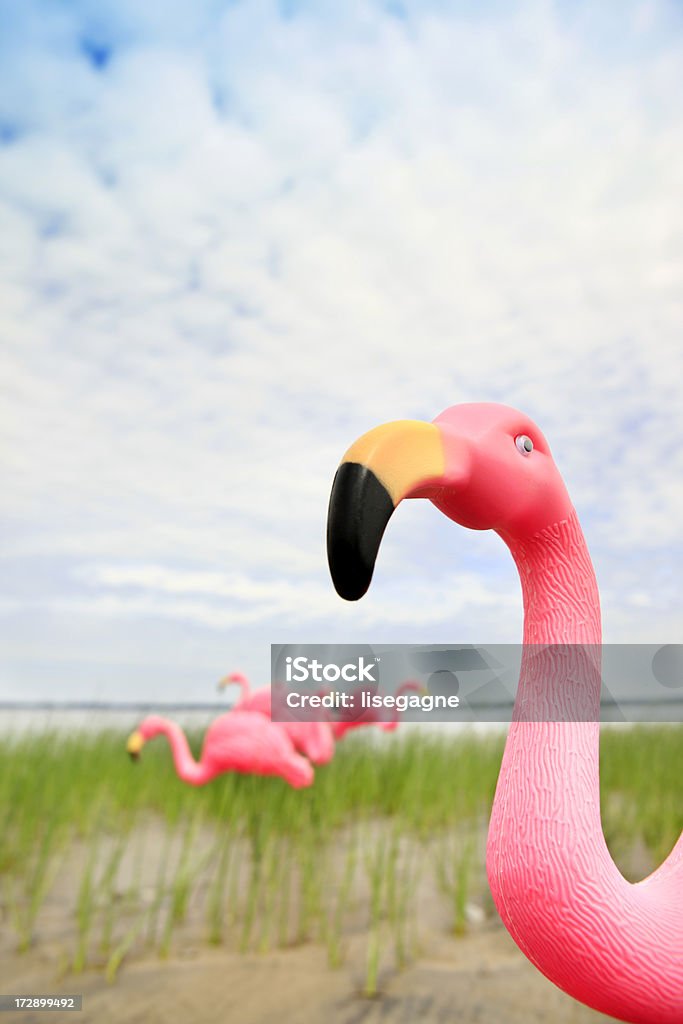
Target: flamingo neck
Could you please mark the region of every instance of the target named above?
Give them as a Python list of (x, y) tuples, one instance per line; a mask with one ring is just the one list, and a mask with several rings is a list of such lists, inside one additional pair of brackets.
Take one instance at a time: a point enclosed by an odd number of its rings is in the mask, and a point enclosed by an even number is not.
[(599, 595), (594, 571), (576, 512), (525, 540), (506, 539), (518, 568), (522, 585), (524, 612), (524, 648), (514, 720), (537, 721), (579, 721), (595, 723), (599, 721), (601, 680), (600, 663), (601, 629)]
[(594, 571), (577, 515), (574, 509), (568, 518), (544, 529), (529, 539), (520, 540), (504, 537), (516, 562), (522, 586), (524, 613), (524, 644), (599, 644), (601, 640), (601, 627), (599, 594)]
[(248, 699), (251, 692), (249, 679), (242, 672), (233, 672), (225, 677), (220, 684), (220, 688), (224, 689), (230, 686), (235, 686), (239, 687), (240, 695), (238, 699), (235, 703), (239, 703)]
[(162, 720), (155, 729), (155, 733), (161, 733), (167, 737), (172, 753), (176, 772), (183, 781), (195, 785), (200, 785), (208, 781), (212, 776), (208, 766), (200, 762), (195, 761), (183, 730), (175, 723)]
[[(507, 540), (521, 575), (525, 609), (524, 648), (518, 693), (495, 795), (487, 845), (487, 872), (494, 901), (510, 934), (529, 959), (556, 985), (596, 1010), (635, 1024), (679, 1024), (683, 1019), (683, 977), (681, 966), (683, 905), (681, 881), (683, 839), (657, 871), (638, 884), (627, 883), (612, 860), (601, 827), (599, 778), (600, 612), (595, 577), (576, 515), (572, 515), (523, 543)], [(570, 711), (568, 719), (558, 720), (557, 707)]]

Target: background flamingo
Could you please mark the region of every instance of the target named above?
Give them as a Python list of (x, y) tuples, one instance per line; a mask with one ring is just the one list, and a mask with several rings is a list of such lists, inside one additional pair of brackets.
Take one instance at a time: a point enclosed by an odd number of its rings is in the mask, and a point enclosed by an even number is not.
[(309, 786), (313, 781), (313, 770), (309, 762), (297, 752), (288, 736), (263, 714), (233, 711), (216, 719), (207, 729), (199, 763), (194, 760), (185, 735), (178, 724), (158, 716), (147, 717), (128, 739), (127, 748), (132, 757), (137, 758), (145, 742), (158, 735), (165, 735), (170, 743), (177, 775), (190, 785), (203, 785), (220, 774), (231, 771), (252, 774), (282, 776), (294, 789)]
[[(524, 607), (524, 654), (513, 723), (509, 733), (492, 812), (487, 851), (487, 874), (500, 915), (522, 951), (554, 984), (597, 1010), (637, 1024), (680, 1024), (683, 1020), (683, 835), (661, 868), (637, 885), (626, 882), (611, 858), (601, 828), (598, 760), (599, 740), (600, 664), (592, 655), (601, 641), (600, 607), (594, 572), (577, 516), (541, 431), (528, 417), (508, 407), (491, 404), (470, 404), (450, 408), (430, 424), (402, 420), (368, 432), (348, 450), (334, 480), (328, 520), (328, 555), (335, 586), (343, 598), (359, 599), (369, 586), (381, 537), (394, 508), (405, 497), (427, 497), (452, 520), (473, 529), (494, 529), (509, 547), (520, 574)], [(532, 645), (585, 645), (540, 655)], [(560, 710), (573, 720), (549, 721)]]
[[(340, 709), (340, 717), (331, 722), (331, 728), (335, 739), (340, 740), (351, 730), (363, 726), (375, 725), (382, 730), (387, 732), (396, 730), (400, 721), (398, 709), (394, 709), (394, 717), (390, 720), (382, 720), (380, 709), (368, 708), (363, 710), (362, 714), (355, 718), (344, 717), (344, 709)], [(423, 692), (423, 687), (416, 682), (409, 681), (398, 687), (395, 692), (396, 696), (406, 692)]]
[[(272, 723), (285, 732), (296, 749), (305, 755), (313, 764), (320, 765), (328, 763), (334, 755), (334, 738), (332, 729), (326, 721), (302, 721), (292, 718)], [(219, 689), (223, 689), (232, 684), (238, 685), (241, 690), (241, 699), (235, 706), (235, 710), (242, 712), (256, 712), (264, 715), (270, 719), (272, 715), (272, 687), (264, 687), (252, 693), (248, 679), (242, 672), (232, 672), (221, 680), (218, 685)]]

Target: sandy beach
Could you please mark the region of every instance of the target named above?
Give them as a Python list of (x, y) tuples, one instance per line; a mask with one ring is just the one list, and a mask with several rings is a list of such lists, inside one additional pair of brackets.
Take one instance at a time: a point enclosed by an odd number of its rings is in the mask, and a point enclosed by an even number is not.
[[(31, 949), (19, 954), (10, 928), (0, 930), (0, 990), (19, 994), (40, 993), (83, 994), (83, 1010), (76, 1020), (106, 1024), (117, 1022), (164, 1024), (170, 1020), (186, 1020), (198, 1024), (270, 1024), (273, 1020), (294, 1024), (411, 1024), (416, 1020), (437, 1024), (456, 1021), (466, 1024), (529, 1024), (536, 1021), (579, 1024), (610, 1019), (578, 1005), (552, 985), (530, 964), (508, 936), (490, 899), (481, 861), (472, 880), (465, 935), (453, 935), (450, 911), (429, 870), (419, 873), (415, 895), (416, 925), (403, 966), (398, 963), (390, 929), (381, 925), (377, 995), (363, 995), (371, 936), (367, 923), (368, 889), (355, 893), (348, 909), (340, 966), (332, 968), (323, 942), (292, 942), (289, 948), (243, 953), (236, 950), (234, 936), (218, 947), (207, 944), (205, 924), (200, 909), (201, 881), (165, 957), (139, 941), (133, 945), (112, 982), (105, 977), (107, 957), (94, 952), (83, 972), (73, 972), (72, 952), (77, 932), (73, 909), (85, 867), (86, 849), (73, 846), (46, 901)], [(157, 841), (147, 847), (142, 896), (152, 900), (151, 880), (158, 866), (162, 829), (150, 829)], [(34, 1011), (21, 1011), (2, 1018), (24, 1024), (40, 1024), (45, 1015)], [(128, 879), (125, 861), (120, 881), (122, 903)], [(209, 849), (209, 834), (199, 840), (200, 847)]]
[[(435, 934), (424, 936), (422, 956), (403, 970), (382, 970), (379, 995), (370, 999), (361, 996), (364, 937), (355, 937), (346, 964), (338, 970), (329, 969), (323, 949), (313, 946), (262, 954), (241, 955), (189, 944), (182, 954), (163, 961), (155, 956), (127, 964), (113, 984), (107, 984), (102, 975), (89, 971), (78, 977), (57, 977), (55, 963), (41, 954), (3, 958), (4, 986), (20, 992), (54, 991), (83, 994), (83, 1012), (75, 1020), (108, 1024), (122, 1020), (134, 1024), (164, 1024), (171, 1019), (206, 1024), (222, 1021), (231, 1024), (268, 1024), (277, 1020), (293, 1024), (412, 1024), (417, 1020), (435, 1024), (481, 1022), (493, 1024), (529, 1024), (534, 1021), (579, 1024), (612, 1020), (581, 1006), (558, 990), (528, 963), (498, 922), (493, 922), (475, 933), (458, 939)], [(42, 1013), (7, 1013), (7, 1021), (38, 1024), (45, 1019)], [(72, 1019), (61, 1013), (58, 1019)]]

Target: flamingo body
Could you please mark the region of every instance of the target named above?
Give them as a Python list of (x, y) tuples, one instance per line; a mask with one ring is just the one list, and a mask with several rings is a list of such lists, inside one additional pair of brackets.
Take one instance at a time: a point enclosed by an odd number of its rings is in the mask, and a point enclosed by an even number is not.
[[(354, 718), (346, 717), (341, 717), (331, 722), (331, 727), (335, 740), (340, 740), (350, 731), (359, 727), (375, 725), (383, 731), (388, 732), (395, 731), (399, 724), (398, 710), (395, 710), (393, 720), (382, 720), (380, 710), (373, 708), (365, 708), (360, 715)], [(408, 682), (401, 685), (396, 691), (396, 696), (402, 693), (411, 691), (419, 692), (422, 688), (418, 683)]]
[(136, 753), (142, 743), (158, 735), (165, 735), (171, 747), (176, 770), (180, 778), (192, 785), (199, 786), (226, 772), (280, 776), (295, 788), (308, 787), (313, 781), (313, 770), (309, 762), (296, 752), (289, 737), (265, 716), (257, 713), (233, 711), (217, 718), (207, 729), (199, 762), (194, 760), (185, 735), (177, 724), (158, 716), (150, 716), (142, 722), (129, 741), (129, 752)]
[(367, 708), (358, 718), (352, 719), (346, 719), (342, 718), (335, 720), (331, 723), (331, 727), (335, 740), (339, 741), (349, 732), (361, 727), (368, 726), (376, 726), (381, 730), (387, 732), (394, 731), (398, 725), (398, 720), (383, 721), (379, 718), (378, 713), (375, 709)]
[[(274, 722), (290, 739), (294, 747), (308, 758), (314, 765), (324, 765), (332, 759), (334, 752), (334, 736), (330, 725), (325, 721), (304, 721), (283, 716), (284, 720)], [(254, 712), (265, 715), (268, 719), (272, 719), (272, 687), (265, 687), (252, 692), (247, 678), (242, 672), (233, 672), (218, 684), (222, 688), (233, 682), (241, 687), (242, 695), (234, 710), (242, 712)]]

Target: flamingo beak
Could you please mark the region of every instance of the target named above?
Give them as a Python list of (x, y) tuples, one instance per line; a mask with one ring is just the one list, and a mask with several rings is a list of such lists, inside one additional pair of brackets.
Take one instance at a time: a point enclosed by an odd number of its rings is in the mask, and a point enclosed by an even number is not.
[(129, 737), (127, 743), (127, 751), (133, 761), (137, 761), (139, 759), (141, 750), (145, 742), (141, 732), (136, 729)]
[(220, 692), (232, 685), (238, 685), (242, 686), (244, 683), (244, 677), (239, 673), (233, 672), (223, 677), (217, 684), (218, 691)]
[(333, 483), (328, 512), (327, 539), (328, 563), (335, 588), (341, 597), (350, 601), (357, 600), (365, 594), (371, 581), (381, 540), (390, 517), (400, 501), (408, 497), (434, 497), (445, 485), (447, 453), (440, 428), (435, 424), (412, 420), (400, 420), (377, 427), (362, 436), (347, 451), (338, 469)]

